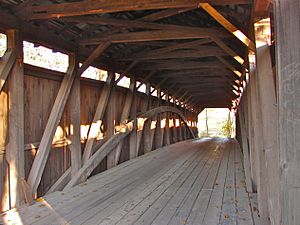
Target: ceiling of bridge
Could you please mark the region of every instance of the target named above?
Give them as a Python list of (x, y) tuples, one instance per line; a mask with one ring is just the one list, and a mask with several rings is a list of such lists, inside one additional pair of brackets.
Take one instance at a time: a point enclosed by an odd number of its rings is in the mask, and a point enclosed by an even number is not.
[[(19, 0), (0, 0), (0, 16), (7, 19), (0, 21), (0, 29), (12, 24), (16, 27), (19, 23), (26, 39), (66, 51), (78, 51), (83, 61), (100, 43), (111, 43), (104, 52), (97, 60), (97, 65), (105, 69), (112, 69), (116, 72), (124, 73), (128, 76), (135, 76), (138, 81), (150, 81), (153, 86), (160, 87), (162, 91), (167, 91), (188, 104), (198, 107), (230, 107), (238, 93), (234, 90), (238, 88), (239, 73), (243, 73), (243, 66), (235, 56), (243, 58), (247, 52), (247, 48), (244, 44), (199, 6), (200, 0), (138, 0), (107, 0), (97, 1), (85, 0), (81, 1), (41, 0), (27, 0), (23, 2)], [(249, 36), (249, 31), (252, 7), (252, 0), (207, 0), (216, 10), (242, 32)]]

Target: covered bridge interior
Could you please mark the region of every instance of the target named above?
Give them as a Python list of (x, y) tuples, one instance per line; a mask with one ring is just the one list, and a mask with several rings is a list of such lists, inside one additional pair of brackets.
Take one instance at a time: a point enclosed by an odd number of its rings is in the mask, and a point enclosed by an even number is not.
[[(7, 43), (6, 50), (0, 61), (0, 187), (2, 224), (181, 224), (214, 225), (220, 224), (295, 225), (300, 221), (299, 135), (300, 59), (300, 4), (298, 0), (98, 0), (0, 0), (0, 32), (6, 35)], [(236, 139), (197, 139), (197, 116), (204, 108), (229, 108), (236, 111)], [(67, 71), (57, 71), (28, 64), (24, 60), (23, 40), (38, 46), (44, 46), (68, 56)], [(92, 79), (82, 76), (90, 66), (106, 71), (105, 79)], [(266, 35), (253, 25), (263, 19), (270, 26), (270, 33)], [(118, 85), (124, 79), (130, 81), (125, 88)]]

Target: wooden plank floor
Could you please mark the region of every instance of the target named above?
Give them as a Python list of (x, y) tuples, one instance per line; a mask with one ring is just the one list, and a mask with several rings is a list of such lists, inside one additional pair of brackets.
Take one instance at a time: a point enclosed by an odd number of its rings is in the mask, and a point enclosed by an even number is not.
[(198, 139), (179, 143), (165, 147), (124, 163), (103, 173), (90, 178), (87, 182), (77, 186), (66, 192), (57, 192), (46, 196), (40, 201), (29, 207), (24, 207), (18, 210), (12, 210), (3, 215), (3, 224), (22, 224), (47, 225), (68, 224), (77, 225), (81, 224), (88, 225), (110, 225), (114, 224), (123, 225), (131, 224), (172, 225), (192, 224), (197, 225), (216, 225), (220, 224), (237, 225), (254, 225), (256, 220), (249, 196), (245, 190), (245, 181), (240, 149), (236, 141), (229, 139)]

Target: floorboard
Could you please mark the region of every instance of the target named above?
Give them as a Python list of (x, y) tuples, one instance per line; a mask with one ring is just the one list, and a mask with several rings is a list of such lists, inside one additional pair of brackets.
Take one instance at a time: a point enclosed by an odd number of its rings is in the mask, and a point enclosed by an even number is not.
[(3, 214), (3, 224), (46, 225), (58, 225), (62, 224), (81, 225), (178, 225), (186, 224), (199, 225), (261, 225), (259, 219), (254, 195), (249, 196), (245, 188), (245, 178), (242, 161), (242, 155), (236, 141), (232, 139), (208, 138), (185, 141), (170, 145), (146, 154), (92, 177), (86, 182), (66, 191), (52, 193), (46, 196), (31, 206), (9, 211)]

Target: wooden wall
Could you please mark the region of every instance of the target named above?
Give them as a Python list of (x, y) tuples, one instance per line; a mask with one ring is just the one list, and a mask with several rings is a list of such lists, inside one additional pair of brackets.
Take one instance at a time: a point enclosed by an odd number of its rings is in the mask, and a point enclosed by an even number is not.
[[(43, 69), (32, 66), (25, 65), (24, 92), (25, 145), (24, 149), (25, 153), (25, 173), (27, 178), (47, 122), (64, 74)], [(70, 133), (71, 128), (70, 119), (70, 113), (72, 109), (69, 102), (67, 103), (54, 138), (54, 143), (50, 152), (38, 191), (38, 196), (43, 196), (57, 180), (70, 166), (70, 154), (67, 137)], [(82, 78), (80, 85), (80, 111), (81, 109), (80, 118), (82, 133), (82, 148), (83, 150), (85, 141), (83, 133), (87, 132), (88, 128), (91, 124), (104, 83), (104, 82)], [(7, 200), (8, 196), (5, 194), (6, 186), (9, 181), (7, 174), (7, 164), (5, 158), (5, 151), (7, 130), (8, 98), (7, 91), (9, 87), (7, 83), (0, 95), (0, 146), (1, 150), (0, 155), (0, 194), (2, 201), (2, 211), (8, 210), (10, 207)], [(120, 122), (121, 114), (124, 107), (125, 100), (128, 89), (118, 86), (114, 86), (112, 94), (103, 120), (102, 133), (99, 137), (106, 136), (108, 112), (117, 126)], [(191, 137), (183, 123), (180, 123), (180, 127), (170, 128), (170, 144)], [(145, 101), (147, 102), (149, 97), (143, 93), (137, 92), (135, 97), (136, 107), (136, 111), (140, 112)], [(129, 138), (125, 139), (121, 154), (120, 163), (129, 159)], [(106, 169), (106, 159), (95, 169), (94, 174), (100, 172)], [(196, 122), (197, 115), (183, 111), (190, 121)], [(158, 106), (158, 99), (155, 97), (151, 97), (151, 108)], [(139, 155), (143, 154), (144, 139), (142, 139)], [(161, 100), (162, 106), (170, 104)], [(168, 112), (169, 119), (175, 116)], [(161, 134), (156, 131), (156, 135)], [(196, 128), (193, 129), (196, 134)], [(165, 140), (163, 144), (168, 143)], [(100, 138), (97, 143), (101, 142)]]

